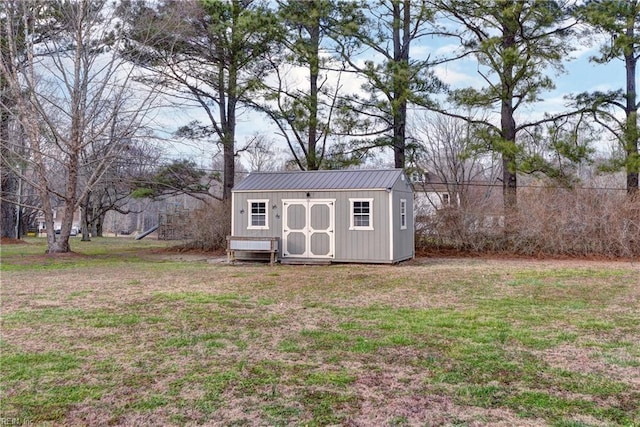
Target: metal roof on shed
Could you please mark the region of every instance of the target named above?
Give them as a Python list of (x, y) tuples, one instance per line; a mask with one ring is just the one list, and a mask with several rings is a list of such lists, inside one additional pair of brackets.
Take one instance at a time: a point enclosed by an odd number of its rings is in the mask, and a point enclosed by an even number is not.
[(367, 170), (354, 169), (354, 170), (295, 171), (289, 172), (257, 172), (251, 173), (242, 181), (234, 187), (233, 191), (256, 191), (279, 190), (345, 190), (368, 189), (390, 189), (403, 173), (401, 169)]

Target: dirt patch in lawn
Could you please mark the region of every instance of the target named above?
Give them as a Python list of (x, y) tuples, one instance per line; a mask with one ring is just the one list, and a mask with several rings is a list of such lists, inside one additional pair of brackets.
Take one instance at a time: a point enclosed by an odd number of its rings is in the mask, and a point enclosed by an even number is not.
[(640, 390), (640, 365), (638, 365), (637, 359), (624, 348), (618, 348), (611, 350), (594, 349), (588, 350), (584, 348), (568, 345), (563, 345), (538, 353), (543, 360), (553, 367), (582, 374), (603, 376), (619, 382), (628, 384), (632, 389)]
[(0, 240), (0, 244), (2, 245), (6, 245), (25, 244), (29, 244), (23, 240), (19, 239), (3, 237), (1, 237)]

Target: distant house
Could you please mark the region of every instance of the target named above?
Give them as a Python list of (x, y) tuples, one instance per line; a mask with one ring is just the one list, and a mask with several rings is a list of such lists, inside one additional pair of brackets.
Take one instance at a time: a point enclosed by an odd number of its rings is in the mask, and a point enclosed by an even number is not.
[(414, 257), (414, 232), (413, 189), (404, 172), (400, 169), (354, 170), (251, 173), (232, 190), (232, 237), (245, 238), (276, 238), (279, 244), (277, 257), (283, 262), (298, 260), (321, 260), (332, 262), (394, 263)]
[[(449, 182), (435, 174), (427, 172), (411, 174), (415, 195), (415, 206), (417, 229), (422, 232), (434, 232), (438, 225), (447, 220), (455, 219), (454, 223), (447, 223), (446, 227), (454, 224), (458, 227), (464, 227), (469, 231), (489, 230), (502, 229), (504, 225), (502, 185), (495, 180), (480, 174), (471, 179), (456, 183), (455, 181)], [(457, 212), (453, 217), (448, 215)]]
[(448, 184), (433, 180), (429, 173), (413, 172), (411, 175), (411, 180), (415, 193), (415, 209), (417, 217), (429, 216), (433, 215), (441, 208), (452, 206), (457, 206), (460, 204), (459, 195), (450, 193)]

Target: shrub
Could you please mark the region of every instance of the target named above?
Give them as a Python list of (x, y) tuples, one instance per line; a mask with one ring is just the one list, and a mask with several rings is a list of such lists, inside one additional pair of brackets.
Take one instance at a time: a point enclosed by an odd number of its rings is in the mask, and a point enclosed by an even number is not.
[(212, 251), (226, 249), (226, 237), (230, 234), (231, 226), (230, 204), (215, 201), (206, 204), (202, 207), (197, 209), (192, 212), (192, 219), (190, 223), (192, 240), (189, 241), (185, 246), (190, 249), (198, 249)]
[(432, 217), (420, 222), (417, 231), (418, 250), (430, 248), (448, 248), (476, 252), (499, 251), (525, 255), (549, 255), (631, 257), (640, 256), (640, 197), (632, 197), (621, 191), (612, 191), (577, 189), (573, 190), (550, 188), (524, 188), (519, 190), (518, 209), (513, 220), (513, 231), (507, 234), (504, 229), (504, 217), (496, 214), (489, 206), (461, 207), (449, 207), (440, 210)]

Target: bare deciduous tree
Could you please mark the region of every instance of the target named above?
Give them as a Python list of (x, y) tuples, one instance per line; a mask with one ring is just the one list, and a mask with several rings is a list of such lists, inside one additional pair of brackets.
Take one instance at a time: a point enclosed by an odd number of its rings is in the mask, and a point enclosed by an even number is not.
[(257, 133), (248, 138), (242, 151), (245, 153), (247, 159), (250, 171), (263, 172), (274, 171), (278, 169), (280, 162), (284, 167), (284, 162), (278, 160), (276, 144), (273, 139), (264, 134), (259, 134)]
[[(15, 116), (25, 133), (27, 151), (22, 160), (34, 174), (33, 180), (27, 174), (22, 178), (37, 190), (42, 206), (47, 230), (47, 253), (70, 252), (69, 240), (74, 213), (111, 165), (127, 147), (127, 142), (141, 127), (153, 104), (151, 91), (143, 92), (132, 87), (134, 70), (118, 56), (118, 46), (121, 41), (118, 24), (113, 15), (114, 10), (107, 1), (92, 1), (84, 0), (73, 2), (58, 0), (35, 2), (15, 0), (6, 10), (10, 18), (4, 21), (7, 36), (5, 42), (7, 55), (2, 55), (0, 74), (6, 83), (15, 104)], [(38, 34), (40, 26), (49, 25), (54, 19), (61, 30), (53, 37), (39, 42), (31, 35)], [(53, 209), (58, 202), (61, 206), (62, 218), (60, 234), (54, 233)], [(86, 156), (96, 145), (101, 147), (101, 156)], [(84, 181), (79, 180), (82, 169), (89, 171)], [(54, 184), (56, 176), (64, 181), (62, 187)], [(83, 159), (91, 159), (91, 164), (83, 164)]]
[[(103, 237), (103, 223), (107, 212), (114, 211), (124, 215), (131, 213), (138, 213), (137, 209), (130, 203), (136, 180), (150, 169), (156, 167), (159, 161), (160, 151), (153, 143), (154, 139), (151, 134), (147, 137), (131, 138), (127, 141), (121, 156), (108, 167), (100, 181), (94, 185), (90, 191), (85, 193), (85, 198), (79, 202), (82, 213), (82, 240), (86, 241), (90, 240), (90, 236)], [(91, 151), (83, 153), (83, 164), (87, 166), (82, 169), (80, 179), (81, 185), (91, 177), (91, 165), (103, 156), (101, 146), (93, 146)], [(109, 150), (109, 141), (102, 148)]]
[(488, 149), (488, 145), (478, 138), (476, 126), (464, 120), (433, 113), (426, 113), (418, 118), (412, 132), (417, 140), (416, 144), (415, 165), (418, 170), (428, 172), (433, 178), (432, 180), (446, 187), (452, 199), (460, 201), (461, 207), (469, 204), (470, 193), (475, 189), (480, 189), (476, 193), (481, 193), (481, 198), (486, 199), (490, 196), (491, 185), (496, 182), (499, 172), (499, 157)]

